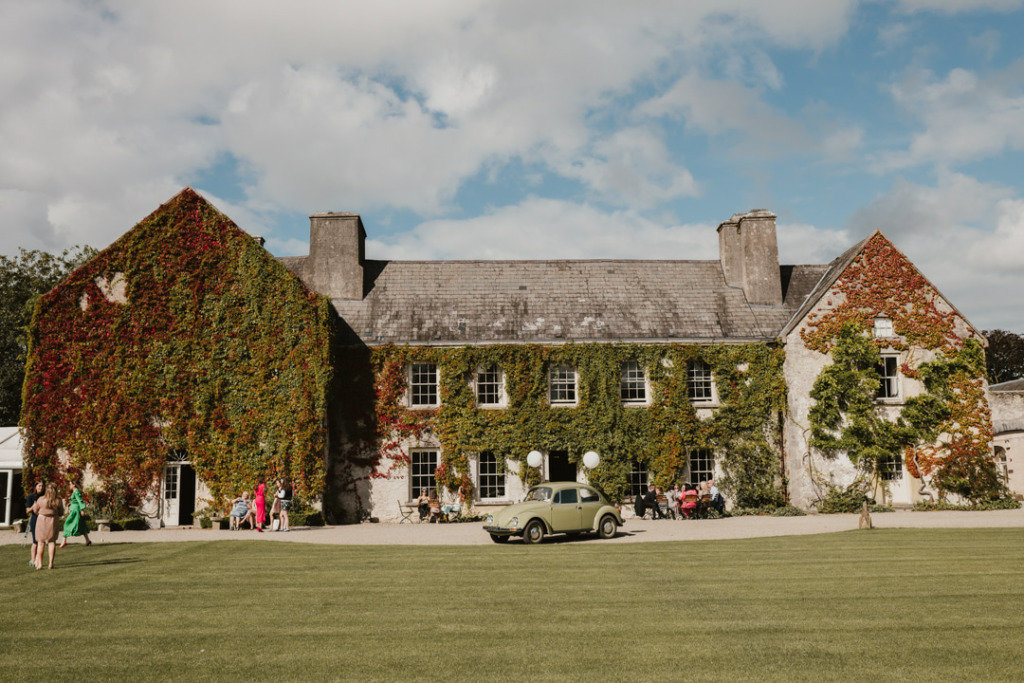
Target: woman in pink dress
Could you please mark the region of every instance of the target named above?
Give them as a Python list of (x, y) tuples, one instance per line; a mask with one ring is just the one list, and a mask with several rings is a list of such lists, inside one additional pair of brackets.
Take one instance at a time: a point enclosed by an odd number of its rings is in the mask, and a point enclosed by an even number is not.
[(254, 500), (256, 515), (256, 525), (257, 531), (262, 532), (266, 517), (265, 490), (265, 484), (263, 478), (260, 478), (255, 489), (255, 496)]

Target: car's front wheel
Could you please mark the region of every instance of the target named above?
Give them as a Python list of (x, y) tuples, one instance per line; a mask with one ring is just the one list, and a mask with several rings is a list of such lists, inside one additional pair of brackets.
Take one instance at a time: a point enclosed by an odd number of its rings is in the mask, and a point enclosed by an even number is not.
[(509, 539), (508, 535), (490, 534), (490, 536), (493, 542), (501, 544), (502, 543), (507, 543)]
[(609, 514), (604, 516), (601, 520), (598, 529), (598, 534), (600, 538), (607, 539), (613, 538), (615, 536), (617, 528), (617, 524), (613, 516)]
[(526, 543), (535, 544), (542, 542), (545, 534), (545, 528), (543, 524), (540, 520), (531, 520), (524, 530), (524, 539)]

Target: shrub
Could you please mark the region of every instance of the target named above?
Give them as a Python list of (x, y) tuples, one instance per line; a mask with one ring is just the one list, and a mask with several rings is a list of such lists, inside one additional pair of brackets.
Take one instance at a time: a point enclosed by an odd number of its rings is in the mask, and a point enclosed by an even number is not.
[(914, 505), (913, 510), (918, 511), (933, 511), (944, 510), (967, 511), (1001, 510), (1008, 509), (1019, 509), (1021, 506), (1021, 502), (1009, 497), (1003, 497), (994, 499), (980, 501), (974, 504), (955, 504), (944, 501), (919, 501)]
[(838, 487), (830, 486), (824, 495), (817, 501), (816, 505), (819, 511), (824, 514), (841, 513), (851, 513), (860, 512), (863, 504), (868, 498), (856, 483), (844, 489)]
[(145, 519), (138, 516), (112, 520), (112, 528), (116, 527), (122, 530), (147, 530), (149, 527)]
[(781, 517), (786, 516), (805, 516), (806, 512), (792, 505), (785, 505), (776, 508), (769, 513), (773, 516), (777, 516)]
[(294, 497), (289, 513), (289, 526), (324, 526), (324, 520), (322, 512), (313, 508), (304, 498), (298, 497)]

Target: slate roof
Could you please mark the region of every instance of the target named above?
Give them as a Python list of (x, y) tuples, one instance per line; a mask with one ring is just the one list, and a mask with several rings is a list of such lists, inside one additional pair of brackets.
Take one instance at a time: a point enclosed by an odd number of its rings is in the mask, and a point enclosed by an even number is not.
[[(749, 306), (741, 289), (726, 285), (720, 261), (592, 260), (492, 261), (367, 261), (365, 265), (365, 295), (362, 301), (332, 300), (345, 325), (351, 342), (357, 338), (370, 346), (384, 343), (443, 344), (592, 341), (745, 341), (774, 339), (827, 270), (825, 265), (782, 266), (783, 306)], [(292, 271), (301, 274), (304, 257), (287, 257), (280, 260)]]

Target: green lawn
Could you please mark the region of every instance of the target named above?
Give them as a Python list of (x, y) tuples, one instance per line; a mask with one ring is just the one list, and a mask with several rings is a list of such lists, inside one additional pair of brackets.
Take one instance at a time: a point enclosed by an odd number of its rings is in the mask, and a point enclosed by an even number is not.
[(26, 549), (0, 547), (0, 579), (5, 604), (0, 614), (0, 679), (82, 678), (345, 679), (517, 680), (522, 679), (620, 680), (689, 679), (1020, 679), (1024, 673), (1024, 529), (879, 530), (828, 535), (730, 541), (629, 544), (554, 543), (536, 547), (347, 547), (264, 542), (237, 542), (75, 545), (59, 554), (55, 572), (29, 570)]

